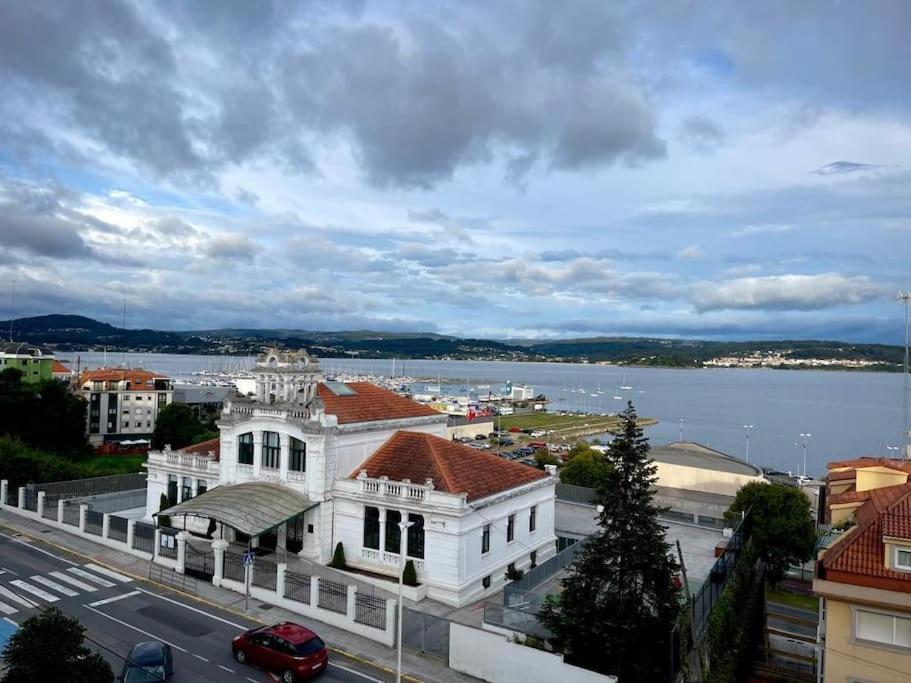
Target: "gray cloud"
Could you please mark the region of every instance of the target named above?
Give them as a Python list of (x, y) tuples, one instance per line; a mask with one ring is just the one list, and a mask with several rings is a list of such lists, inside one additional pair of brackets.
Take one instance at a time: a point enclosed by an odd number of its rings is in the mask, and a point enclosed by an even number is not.
[(223, 234), (214, 236), (203, 245), (202, 252), (208, 257), (218, 260), (252, 261), (261, 247), (248, 236), (241, 233)]
[(845, 161), (837, 161), (825, 165), (813, 171), (812, 173), (825, 176), (830, 175), (843, 175), (880, 168), (880, 166), (855, 162)]
[(712, 154), (720, 146), (724, 144), (725, 134), (721, 126), (705, 116), (694, 116), (686, 119), (681, 124), (678, 135), (681, 140), (694, 151), (701, 154)]

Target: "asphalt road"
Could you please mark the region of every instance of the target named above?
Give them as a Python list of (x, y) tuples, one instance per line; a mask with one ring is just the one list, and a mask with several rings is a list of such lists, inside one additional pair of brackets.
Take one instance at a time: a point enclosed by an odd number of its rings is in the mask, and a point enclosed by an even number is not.
[[(234, 661), (230, 645), (234, 636), (259, 624), (243, 617), (193, 600), (143, 581), (138, 581), (48, 545), (0, 532), (0, 617), (19, 625), (43, 606), (52, 604), (68, 615), (75, 617), (86, 627), (87, 646), (102, 653), (117, 675), (121, 670), (124, 658), (136, 642), (156, 640), (171, 644), (174, 656), (174, 683), (206, 681), (266, 682), (277, 680), (276, 676)], [(386, 673), (330, 652), (330, 666), (317, 680), (353, 683), (380, 682), (391, 680)]]

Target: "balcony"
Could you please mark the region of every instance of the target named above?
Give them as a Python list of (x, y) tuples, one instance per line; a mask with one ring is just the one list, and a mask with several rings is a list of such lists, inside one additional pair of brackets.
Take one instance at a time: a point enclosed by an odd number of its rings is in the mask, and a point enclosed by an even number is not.
[(368, 477), (363, 470), (355, 479), (337, 479), (332, 486), (336, 494), (351, 496), (366, 504), (390, 507), (404, 507), (415, 506), (421, 508), (431, 507), (440, 510), (464, 511), (467, 507), (467, 497), (463, 494), (455, 494), (435, 489), (432, 479), (428, 479), (422, 484), (414, 483), (408, 480), (392, 481), (385, 477), (375, 478)]
[(287, 404), (266, 404), (244, 399), (234, 399), (225, 403), (225, 413), (246, 417), (260, 417), (286, 419), (300, 421), (309, 421), (311, 417), (310, 411), (302, 406)]
[(165, 451), (149, 451), (147, 465), (151, 467), (161, 467), (173, 472), (212, 476), (217, 477), (220, 467), (214, 456), (194, 454), (184, 454), (167, 450)]
[[(368, 548), (361, 548), (361, 559), (374, 564), (381, 565), (385, 568), (393, 568), (398, 570), (401, 566), (401, 554), (395, 553)], [(412, 561), (417, 571), (421, 573), (424, 569), (424, 560), (416, 558), (408, 557), (407, 559)]]

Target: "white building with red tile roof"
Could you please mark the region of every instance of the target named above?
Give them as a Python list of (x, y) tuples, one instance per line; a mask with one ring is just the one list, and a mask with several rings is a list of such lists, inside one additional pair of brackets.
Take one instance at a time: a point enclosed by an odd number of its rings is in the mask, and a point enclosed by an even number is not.
[[(553, 526), (554, 478), (537, 469), (504, 460), (447, 440), (447, 415), (370, 383), (343, 383), (325, 380), (317, 361), (303, 353), (271, 351), (261, 356), (255, 368), (256, 390), (253, 396), (227, 398), (219, 423), (219, 440), (180, 450), (149, 453), (147, 515), (157, 514), (162, 493), (175, 506), (213, 488), (258, 482), (283, 485), (300, 495), (300, 512), (258, 535), (253, 542), (326, 563), (340, 541), (351, 566), (396, 577), (406, 541), (398, 537), (398, 520), (415, 521), (407, 538), (413, 541), (407, 552), (427, 593), (455, 605), (497, 589), (509, 564), (523, 569), (552, 555), (556, 547)], [(226, 528), (227, 537), (246, 541), (244, 536)], [(204, 530), (209, 520), (203, 519), (195, 524)]]

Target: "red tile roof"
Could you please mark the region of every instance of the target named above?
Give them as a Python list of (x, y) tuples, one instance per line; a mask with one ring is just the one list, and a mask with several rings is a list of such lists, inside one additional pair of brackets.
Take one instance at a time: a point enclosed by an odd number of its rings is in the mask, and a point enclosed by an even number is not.
[(180, 452), (184, 454), (192, 454), (205, 456), (214, 451), (216, 462), (220, 461), (220, 438), (218, 437), (180, 449)]
[(864, 491), (860, 492), (853, 490), (831, 495), (827, 498), (827, 504), (830, 505), (836, 504), (862, 502), (868, 500), (870, 497), (871, 491)]
[(857, 512), (858, 525), (847, 532), (846, 537), (826, 552), (820, 561), (825, 579), (845, 583), (911, 593), (911, 572), (899, 572), (886, 568), (883, 534), (911, 539), (911, 482), (905, 484), (877, 489), (869, 492), (870, 498)]
[(93, 370), (86, 370), (81, 373), (79, 381), (81, 385), (89, 381), (131, 381), (131, 390), (144, 390), (152, 388), (151, 384), (153, 379), (167, 379), (167, 376), (139, 369), (123, 369), (102, 368)]
[(338, 424), (344, 424), (385, 420), (432, 416), (442, 416), (443, 414), (429, 407), (367, 382), (353, 382), (346, 384), (354, 393), (350, 395), (337, 395), (330, 387), (323, 384), (318, 385), (318, 396), (324, 402), (326, 413), (337, 416)]
[(70, 372), (70, 368), (58, 360), (54, 360), (52, 367), (52, 374), (62, 374)]
[(829, 482), (849, 480), (852, 480), (856, 478), (856, 470), (852, 469), (842, 471), (832, 472), (828, 474), (827, 478)]
[[(907, 472), (911, 472), (911, 461), (903, 459), (897, 459), (881, 457), (864, 456), (859, 458), (848, 460), (830, 462), (826, 465), (829, 470), (839, 468), (849, 467), (855, 469), (859, 469), (880, 466)], [(836, 475), (841, 473), (831, 473), (829, 477)]]
[(349, 477), (356, 478), (363, 469), (371, 479), (386, 476), (393, 481), (409, 480), (414, 483), (422, 484), (428, 479), (432, 479), (435, 489), (454, 494), (468, 493), (468, 500), (474, 500), (530, 483), (548, 477), (547, 473), (529, 466), (505, 460), (497, 456), (429, 434), (409, 431), (398, 431), (357, 469)]

